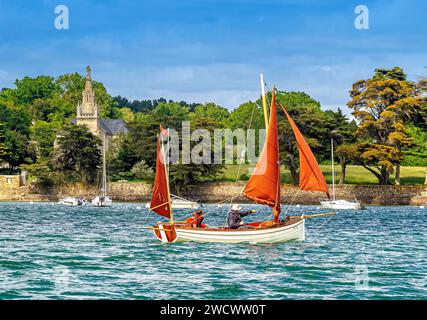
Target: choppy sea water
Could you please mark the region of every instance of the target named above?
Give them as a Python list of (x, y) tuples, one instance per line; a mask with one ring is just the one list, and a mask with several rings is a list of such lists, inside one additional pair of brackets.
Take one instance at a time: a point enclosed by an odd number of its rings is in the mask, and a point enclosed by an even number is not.
[[(113, 208), (65, 207), (48, 203), (0, 203), (0, 299), (423, 299), (427, 298), (427, 210), (416, 207), (371, 207), (359, 212), (343, 212), (331, 218), (307, 219), (306, 241), (267, 245), (182, 243), (176, 244), (161, 244), (150, 231), (142, 228), (161, 219), (145, 209), (143, 204), (114, 204)], [(205, 205), (206, 222), (212, 225), (223, 225), (228, 207)], [(314, 206), (291, 207), (291, 216), (318, 212)], [(255, 217), (267, 216), (267, 209), (257, 206), (249, 206), (259, 210)], [(176, 212), (177, 218), (187, 217), (188, 212)]]

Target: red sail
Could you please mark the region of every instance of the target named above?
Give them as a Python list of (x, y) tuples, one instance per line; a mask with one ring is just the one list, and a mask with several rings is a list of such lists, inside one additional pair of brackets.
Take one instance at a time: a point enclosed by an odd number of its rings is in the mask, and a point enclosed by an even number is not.
[(291, 126), (295, 136), (298, 145), (300, 166), (300, 190), (311, 190), (322, 191), (326, 193), (329, 198), (329, 193), (327, 185), (325, 179), (319, 166), (308, 144), (304, 138), (300, 131), (283, 106), (281, 104), (281, 107), (285, 114)]
[(278, 138), (276, 114), (276, 103), (275, 92), (273, 89), (270, 117), (266, 140), (256, 167), (242, 193), (246, 197), (260, 204), (264, 204), (274, 208), (276, 218), (280, 212), (280, 172), (278, 148)]
[(157, 153), (156, 168), (156, 172), (151, 202), (150, 209), (160, 215), (165, 217), (170, 218), (171, 214), (170, 206), (169, 201), (169, 193), (167, 183), (167, 174), (165, 164), (163, 160), (163, 153), (162, 149), (160, 145), (160, 139), (157, 139)]

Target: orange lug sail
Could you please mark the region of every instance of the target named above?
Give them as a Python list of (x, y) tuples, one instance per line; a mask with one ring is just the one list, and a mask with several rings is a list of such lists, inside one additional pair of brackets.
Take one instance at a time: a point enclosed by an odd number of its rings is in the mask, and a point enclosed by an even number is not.
[(308, 144), (298, 128), (285, 109), (282, 105), (280, 105), (288, 120), (291, 126), (295, 136), (297, 143), (299, 152), (300, 170), (300, 190), (305, 190), (322, 191), (326, 193), (329, 198), (329, 193), (327, 185), (325, 179), (316, 159), (313, 154)]
[(160, 144), (160, 137), (157, 140), (157, 151), (156, 168), (156, 172), (151, 201), (150, 205), (150, 209), (160, 215), (171, 219), (171, 213), (169, 193), (168, 182), (167, 178), (166, 165), (164, 160), (163, 151)]
[(280, 174), (277, 123), (275, 89), (273, 91), (270, 114), (269, 126), (267, 132), (267, 137), (257, 164), (251, 176), (242, 193), (246, 197), (256, 202), (257, 203), (267, 205), (274, 208), (275, 221), (280, 213)]

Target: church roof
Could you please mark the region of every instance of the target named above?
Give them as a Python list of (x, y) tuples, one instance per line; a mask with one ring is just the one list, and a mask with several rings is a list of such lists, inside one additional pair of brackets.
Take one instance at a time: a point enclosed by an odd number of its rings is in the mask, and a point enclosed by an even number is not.
[[(109, 135), (116, 135), (122, 133), (126, 133), (129, 131), (127, 130), (125, 122), (121, 119), (100, 119), (99, 122), (100, 129)], [(70, 121), (76, 125), (77, 121), (77, 120), (75, 118)]]
[(126, 133), (129, 131), (126, 127), (125, 122), (121, 119), (101, 119), (103, 120), (99, 120), (100, 126), (101, 129), (108, 134), (112, 135), (116, 135), (122, 133)]

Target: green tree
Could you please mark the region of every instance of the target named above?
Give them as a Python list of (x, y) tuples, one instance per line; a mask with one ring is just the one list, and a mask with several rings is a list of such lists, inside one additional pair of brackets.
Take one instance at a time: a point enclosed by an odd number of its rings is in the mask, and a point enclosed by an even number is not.
[(101, 143), (100, 139), (91, 133), (86, 126), (68, 124), (62, 130), (58, 139), (58, 146), (55, 157), (55, 167), (60, 171), (68, 174), (71, 176), (76, 176), (85, 183), (94, 181), (97, 170), (100, 166), (101, 162), (101, 156), (100, 147)]
[[(338, 158), (341, 168), (341, 173), (340, 177), (339, 184), (344, 184), (345, 182), (347, 165), (351, 162), (352, 158), (352, 144), (356, 142), (356, 138), (355, 133), (357, 129), (357, 125), (355, 121), (351, 121), (343, 114), (341, 109), (338, 108), (337, 112), (330, 110), (325, 111), (325, 124), (329, 130), (330, 138), (334, 138), (335, 152), (335, 157), (339, 157)], [(330, 147), (331, 145), (330, 143), (326, 144)], [(323, 156), (327, 159), (327, 154)], [(325, 145), (328, 141), (325, 141)], [(327, 151), (330, 153), (330, 150)]]
[(249, 129), (253, 129), (257, 130), (263, 128), (265, 128), (263, 111), (261, 102), (259, 100), (255, 102), (250, 101), (242, 104), (234, 110), (233, 110), (228, 118), (225, 122), (225, 126), (233, 130), (240, 128), (245, 130)]
[(162, 102), (155, 107), (151, 113), (153, 117), (154, 121), (156, 121), (159, 125), (162, 124), (166, 128), (172, 128), (176, 130), (180, 129), (182, 125), (182, 121), (185, 121), (189, 119), (189, 113), (190, 111), (188, 106), (184, 105), (174, 102)]
[(35, 78), (25, 77), (19, 81), (19, 79), (15, 81), (16, 89), (13, 93), (17, 100), (19, 104), (31, 104), (34, 100), (38, 99), (45, 100), (53, 96), (54, 94), (59, 92), (59, 88), (54, 81), (54, 78), (50, 76), (39, 76)]
[(194, 112), (190, 113), (190, 119), (193, 120), (197, 119), (206, 118), (212, 119), (218, 122), (219, 127), (223, 127), (230, 115), (230, 113), (227, 109), (217, 105), (214, 103), (204, 103), (206, 104), (196, 106)]
[(7, 154), (6, 146), (5, 141), (6, 141), (4, 125), (0, 121), (0, 165), (4, 160), (5, 162), (5, 157)]
[[(215, 178), (222, 173), (223, 164), (213, 164), (214, 154), (213, 141), (214, 137), (213, 133), (216, 128), (218, 128), (219, 122), (211, 118), (199, 118), (191, 121), (191, 131), (193, 132), (198, 129), (203, 129), (209, 131), (211, 139), (209, 142), (211, 146), (211, 154), (209, 155), (212, 163), (206, 163), (198, 164), (192, 163), (188, 164), (178, 163), (174, 163), (170, 165), (170, 183), (172, 191), (177, 195), (181, 195), (203, 182)], [(201, 141), (191, 141), (191, 150)]]
[(17, 131), (13, 130), (9, 130), (5, 132), (5, 144), (6, 154), (3, 159), (8, 163), (10, 171), (14, 171), (17, 170), (18, 166), (24, 163), (32, 162), (29, 158), (28, 145), (28, 139), (21, 133)]
[(32, 140), (36, 143), (37, 147), (37, 157), (40, 157), (46, 159), (50, 158), (52, 154), (57, 130), (54, 124), (44, 121), (36, 121), (31, 128), (31, 136)]
[(365, 165), (369, 163), (377, 170), (370, 170), (378, 179), (380, 184), (390, 184), (390, 175), (393, 171), (395, 165), (397, 165), (396, 179), (399, 183), (400, 163), (403, 159), (401, 149), (406, 146), (410, 145), (411, 141), (405, 131), (405, 124), (420, 110), (422, 102), (415, 84), (406, 80), (406, 75), (401, 68), (396, 67), (390, 70), (384, 69), (376, 69), (372, 78), (355, 82), (350, 93), (351, 99), (348, 103), (349, 108), (353, 109), (353, 113), (359, 124), (356, 133), (361, 142), (358, 149), (364, 152), (358, 156), (358, 161), (362, 161)]

